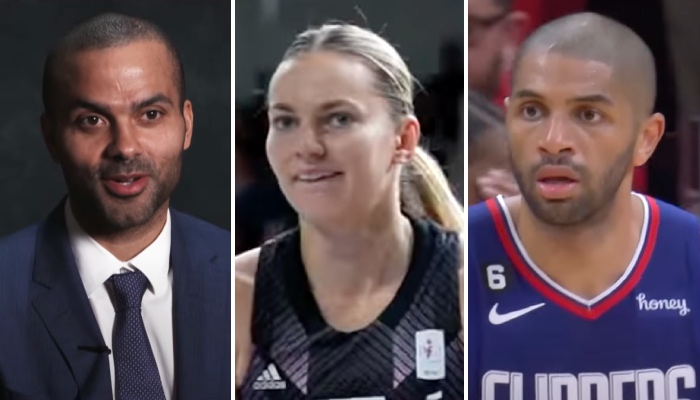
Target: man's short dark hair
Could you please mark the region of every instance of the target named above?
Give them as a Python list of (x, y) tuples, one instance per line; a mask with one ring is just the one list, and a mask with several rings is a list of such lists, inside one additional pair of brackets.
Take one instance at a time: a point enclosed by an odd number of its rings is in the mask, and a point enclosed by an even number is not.
[(122, 46), (138, 41), (152, 40), (162, 43), (166, 48), (172, 59), (173, 77), (180, 97), (179, 101), (181, 108), (185, 100), (185, 79), (181, 59), (173, 43), (161, 29), (151, 22), (134, 17), (115, 13), (106, 13), (92, 17), (77, 24), (60, 39), (45, 60), (42, 87), (42, 98), (45, 111), (49, 113), (53, 105), (52, 100), (57, 84), (57, 73), (66, 57), (81, 51), (105, 49)]
[(644, 41), (630, 28), (610, 18), (590, 12), (583, 12), (566, 16), (550, 22), (540, 27), (525, 40), (516, 54), (512, 70), (512, 81), (514, 85), (522, 60), (527, 55), (535, 52), (554, 53), (584, 60), (598, 61), (606, 64), (612, 68), (616, 82), (623, 87), (629, 100), (643, 118), (653, 113), (656, 96), (656, 73), (654, 56)]

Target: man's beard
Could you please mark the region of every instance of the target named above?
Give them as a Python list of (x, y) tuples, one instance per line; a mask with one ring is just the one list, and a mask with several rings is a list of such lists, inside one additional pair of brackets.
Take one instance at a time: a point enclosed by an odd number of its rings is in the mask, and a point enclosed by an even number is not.
[[(114, 234), (145, 225), (150, 222), (158, 210), (166, 203), (180, 178), (182, 154), (165, 166), (167, 172), (166, 176), (160, 176), (154, 165), (148, 161), (140, 160), (131, 162), (113, 163), (99, 167), (92, 171), (78, 175), (68, 173), (64, 169), (64, 175), (75, 214), (83, 217), (80, 221), (83, 229), (94, 235), (109, 235)], [(111, 197), (102, 188), (102, 177), (106, 175), (136, 173), (147, 173), (149, 181), (145, 191), (132, 199), (122, 199)]]
[[(606, 216), (617, 193), (632, 161), (634, 150), (634, 142), (632, 142), (614, 161), (598, 180), (594, 181), (586, 169), (576, 165), (567, 157), (560, 157), (550, 156), (526, 171), (514, 168), (514, 175), (522, 193), (523, 198), (531, 211), (539, 220), (549, 225), (563, 227), (579, 226), (594, 223)], [(542, 199), (537, 193), (536, 184), (534, 177), (540, 167), (545, 165), (561, 165), (570, 167), (578, 173), (581, 179), (579, 183), (581, 191), (577, 197), (559, 202)]]

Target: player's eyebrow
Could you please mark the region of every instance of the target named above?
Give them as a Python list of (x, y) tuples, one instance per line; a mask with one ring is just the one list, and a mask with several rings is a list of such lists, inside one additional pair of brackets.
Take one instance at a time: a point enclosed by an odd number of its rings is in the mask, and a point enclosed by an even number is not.
[[(340, 107), (344, 106), (348, 107), (359, 108), (359, 107), (354, 101), (345, 99), (338, 99), (334, 100), (330, 100), (323, 103), (319, 106), (320, 110), (325, 111), (331, 110)], [(269, 105), (269, 110), (275, 110), (285, 112), (293, 113), (294, 109), (291, 105), (284, 103), (273, 103)]]
[(334, 109), (339, 107), (348, 106), (355, 108), (357, 108), (356, 104), (352, 101), (343, 99), (339, 99), (337, 100), (333, 100), (326, 102), (325, 103), (321, 105), (321, 109), (324, 110), (329, 110)]
[(517, 90), (513, 93), (512, 97), (518, 99), (529, 98), (540, 99), (541, 101), (545, 97), (531, 89), (518, 89), (520, 90)]
[(594, 94), (590, 95), (587, 95), (575, 97), (566, 102), (573, 103), (596, 103), (608, 105), (615, 105), (611, 98), (603, 94)]
[[(609, 106), (614, 105), (613, 101), (610, 97), (606, 95), (601, 93), (596, 94), (584, 95), (571, 98), (567, 100), (567, 103), (595, 103), (609, 105)], [(515, 91), (512, 97), (518, 99), (531, 99), (544, 100), (545, 98), (542, 94), (530, 89), (521, 89)]]
[(292, 107), (290, 105), (283, 103), (274, 103), (270, 105), (269, 104), (268, 110), (275, 110), (284, 112), (288, 112), (290, 113), (294, 111)]

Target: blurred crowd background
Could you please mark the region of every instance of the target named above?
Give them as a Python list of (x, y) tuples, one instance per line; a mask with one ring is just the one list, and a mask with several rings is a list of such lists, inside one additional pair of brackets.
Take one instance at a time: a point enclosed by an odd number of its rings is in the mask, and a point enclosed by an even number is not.
[(464, 45), (463, 28), (464, 2), (456, 0), (334, 0), (298, 0), (292, 1), (260, 0), (237, 3), (235, 21), (235, 92), (236, 116), (235, 139), (236, 253), (255, 247), (267, 238), (296, 223), (296, 216), (281, 194), (269, 167), (265, 154), (265, 143), (267, 131), (267, 117), (265, 109), (265, 91), (270, 77), (294, 36), (309, 27), (336, 20), (353, 23), (380, 33), (397, 47), (422, 87), (418, 90), (415, 102), (417, 115), (422, 125), (423, 144), (440, 162), (451, 181), (459, 198), (463, 198), (463, 137)]

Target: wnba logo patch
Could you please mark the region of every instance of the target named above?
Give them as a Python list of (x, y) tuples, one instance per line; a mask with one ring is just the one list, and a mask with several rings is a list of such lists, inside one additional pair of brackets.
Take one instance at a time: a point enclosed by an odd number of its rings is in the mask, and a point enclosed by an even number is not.
[(434, 329), (432, 330), (422, 330), (417, 332), (415, 336), (416, 355), (416, 375), (418, 379), (427, 380), (437, 380), (444, 379), (446, 374), (445, 367), (445, 354), (444, 331)]

